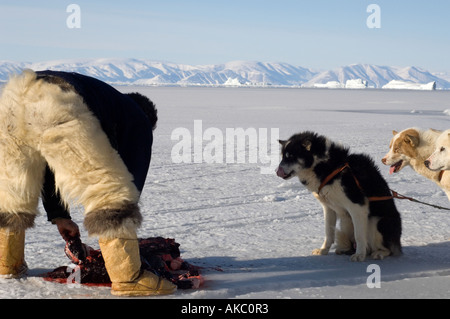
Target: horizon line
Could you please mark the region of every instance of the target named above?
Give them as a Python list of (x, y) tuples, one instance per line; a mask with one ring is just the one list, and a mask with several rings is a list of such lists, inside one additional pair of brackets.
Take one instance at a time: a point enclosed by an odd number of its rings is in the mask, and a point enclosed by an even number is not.
[(17, 61), (5, 59), (0, 60), (0, 63), (25, 64), (52, 63), (50, 62), (88, 62), (102, 60), (120, 61), (133, 60), (143, 62), (163, 63), (186, 66), (211, 66), (224, 65), (235, 62), (256, 63), (281, 64), (287, 64), (292, 66), (304, 68), (310, 70), (324, 71), (329, 70), (329, 71), (349, 66), (362, 65), (368, 65), (382, 67), (390, 67), (405, 68), (412, 67), (419, 68), (425, 71), (429, 71), (431, 73), (435, 73), (439, 72), (450, 73), (450, 70), (443, 70), (432, 71), (419, 65), (403, 65), (405, 66), (395, 65), (360, 62), (356, 63), (344, 64), (330, 68), (316, 67), (310, 67), (302, 65), (294, 64), (290, 62), (282, 61), (270, 61), (238, 59), (220, 63), (191, 64), (187, 63), (177, 62), (147, 58), (123, 57), (100, 57), (92, 58), (66, 58), (34, 61)]

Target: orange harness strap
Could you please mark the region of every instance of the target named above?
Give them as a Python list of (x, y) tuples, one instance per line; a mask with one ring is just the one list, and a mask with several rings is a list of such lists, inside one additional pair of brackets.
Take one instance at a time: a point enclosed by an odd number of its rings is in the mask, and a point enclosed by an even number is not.
[[(338, 174), (342, 172), (344, 170), (350, 167), (348, 163), (346, 163), (341, 167), (335, 170), (328, 175), (323, 181), (319, 187), (318, 192), (319, 194), (322, 189), (325, 186)], [(396, 196), (373, 196), (368, 198), (369, 201), (382, 201), (392, 199)], [(354, 174), (352, 172), (352, 175), (356, 184), (361, 191), (364, 192), (358, 180)]]
[[(334, 177), (345, 169), (349, 167), (349, 165), (347, 162), (344, 166), (335, 170), (329, 175), (325, 178), (319, 187), (318, 192), (319, 194), (321, 190), (321, 189), (329, 183)], [(359, 186), (359, 183), (358, 184)]]
[[(423, 202), (413, 198), (402, 195), (397, 192), (393, 190), (389, 190), (392, 192), (392, 196), (374, 196), (368, 197), (369, 202), (382, 201), (396, 198), (397, 199), (405, 199), (422, 204), (436, 208), (446, 210), (450, 210), (450, 208), (444, 207)], [(351, 167), (346, 162), (343, 166), (333, 171), (331, 174), (326, 177), (319, 187), (318, 194), (319, 194), (323, 187), (327, 185), (336, 175), (340, 173), (344, 170)], [(354, 175), (352, 171), (352, 175), (356, 184), (360, 190), (364, 193), (364, 191), (355, 175)], [(441, 171), (439, 178), (441, 179), (444, 172), (445, 171)]]

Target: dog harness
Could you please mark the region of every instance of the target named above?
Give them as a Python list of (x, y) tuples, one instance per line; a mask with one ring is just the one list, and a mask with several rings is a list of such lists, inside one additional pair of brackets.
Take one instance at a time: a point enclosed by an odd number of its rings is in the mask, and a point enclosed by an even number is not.
[[(357, 178), (353, 173), (348, 163), (345, 163), (342, 167), (338, 168), (332, 172), (324, 179), (319, 187), (318, 191), (318, 195), (319, 194), (323, 187), (327, 185), (334, 177), (346, 169), (350, 169), (350, 171), (357, 186), (361, 191), (363, 193), (365, 192), (364, 191), (359, 182)], [(399, 196), (403, 196), (397, 193), (396, 192), (393, 196), (372, 196), (368, 197), (369, 202), (378, 201), (382, 201), (392, 199), (397, 196), (395, 195), (396, 193), (398, 197)]]
[[(381, 201), (388, 200), (396, 198), (397, 199), (405, 199), (439, 209), (446, 210), (450, 210), (450, 208), (444, 207), (423, 202), (413, 198), (399, 194), (399, 193), (391, 189), (390, 190), (392, 194), (391, 196), (372, 196), (368, 197), (369, 202)], [(345, 163), (342, 167), (338, 168), (329, 174), (322, 182), (318, 189), (318, 195), (323, 187), (327, 185), (334, 177), (346, 169), (350, 169), (351, 173), (356, 184), (363, 194), (364, 191), (359, 182), (356, 176), (352, 172), (349, 164)], [(441, 171), (439, 175), (439, 181), (442, 177), (444, 171)]]

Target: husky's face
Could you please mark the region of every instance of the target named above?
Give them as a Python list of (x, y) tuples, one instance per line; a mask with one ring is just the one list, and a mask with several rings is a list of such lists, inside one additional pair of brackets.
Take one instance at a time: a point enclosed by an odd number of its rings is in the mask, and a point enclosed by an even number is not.
[(416, 149), (420, 142), (419, 133), (414, 129), (408, 129), (399, 133), (393, 130), (393, 137), (391, 141), (389, 146), (390, 150), (382, 159), (382, 163), (390, 166), (390, 174), (398, 172), (406, 166), (410, 165), (410, 161), (417, 156), (417, 151)]
[(302, 134), (298, 134), (291, 137), (288, 141), (280, 140), (279, 141), (282, 146), (281, 151), (282, 159), (276, 172), (278, 176), (286, 180), (299, 175), (302, 170), (311, 168), (314, 163), (314, 156), (312, 150), (313, 143), (311, 138), (306, 135)]
[(450, 170), (450, 130), (447, 130), (439, 136), (436, 142), (436, 149), (424, 163), (426, 167), (433, 171)]

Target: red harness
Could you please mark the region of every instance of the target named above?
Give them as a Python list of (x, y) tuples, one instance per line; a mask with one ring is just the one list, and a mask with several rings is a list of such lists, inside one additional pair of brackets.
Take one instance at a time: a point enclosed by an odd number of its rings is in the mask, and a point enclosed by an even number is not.
[[(450, 210), (450, 208), (444, 207), (423, 202), (413, 198), (399, 194), (399, 193), (391, 189), (392, 196), (374, 196), (368, 197), (369, 202), (382, 201), (396, 198), (397, 199), (407, 199), (407, 200), (419, 203), (436, 208), (446, 210)], [(325, 178), (319, 187), (317, 193), (319, 194), (323, 187), (327, 185), (336, 175), (340, 173), (346, 169), (350, 169), (349, 163), (345, 163), (343, 166), (335, 170), (329, 175)], [(359, 189), (364, 193), (364, 191), (355, 175), (351, 172), (355, 182)], [(443, 175), (444, 171), (441, 171), (439, 175), (439, 180), (441, 180)]]
[[(319, 187), (318, 192), (319, 194), (322, 189), (325, 186), (338, 174), (348, 168), (350, 169), (349, 163), (345, 163), (344, 166), (341, 167), (335, 170), (328, 175), (323, 181)], [(368, 197), (369, 202), (370, 201), (382, 201), (391, 199), (396, 198), (400, 198), (398, 194), (399, 193), (393, 192), (394, 196), (374, 196)], [(357, 186), (364, 194), (364, 191), (355, 175), (354, 175), (352, 171), (352, 175)]]

